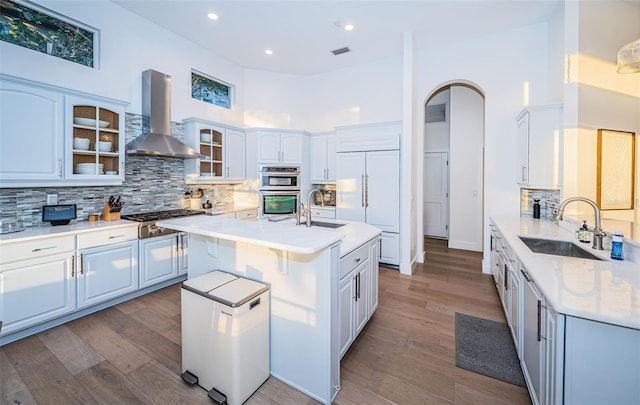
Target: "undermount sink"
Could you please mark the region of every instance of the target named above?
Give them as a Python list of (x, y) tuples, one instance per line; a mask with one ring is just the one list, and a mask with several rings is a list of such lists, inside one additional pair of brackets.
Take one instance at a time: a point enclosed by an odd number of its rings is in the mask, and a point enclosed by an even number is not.
[[(346, 224), (328, 222), (312, 221), (311, 223), (312, 227), (314, 226), (330, 228), (338, 228), (343, 226)], [(300, 224), (302, 226), (306, 226), (306, 223), (302, 220)]]
[(537, 253), (554, 255), (587, 259), (596, 260), (603, 260), (600, 258), (577, 246), (573, 242), (538, 238), (526, 237), (518, 236), (532, 252)]

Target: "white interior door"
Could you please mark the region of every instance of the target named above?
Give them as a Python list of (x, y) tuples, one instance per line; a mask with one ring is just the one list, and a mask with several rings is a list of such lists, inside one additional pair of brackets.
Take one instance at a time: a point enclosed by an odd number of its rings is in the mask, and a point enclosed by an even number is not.
[(449, 204), (448, 191), (449, 185), (448, 162), (448, 152), (426, 152), (424, 160), (424, 172), (423, 176), (424, 182), (424, 235), (429, 237), (448, 238), (449, 210)]

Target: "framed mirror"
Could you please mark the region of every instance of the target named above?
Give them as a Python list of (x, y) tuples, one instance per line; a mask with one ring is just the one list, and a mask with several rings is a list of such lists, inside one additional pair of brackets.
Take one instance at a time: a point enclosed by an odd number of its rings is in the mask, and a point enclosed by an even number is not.
[(597, 134), (597, 202), (601, 210), (634, 210), (635, 159), (635, 133), (614, 130), (598, 129)]

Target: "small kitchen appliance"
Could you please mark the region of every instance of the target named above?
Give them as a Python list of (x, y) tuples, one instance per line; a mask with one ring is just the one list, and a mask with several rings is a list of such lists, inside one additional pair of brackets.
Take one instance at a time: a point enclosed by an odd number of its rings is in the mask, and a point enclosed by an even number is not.
[(47, 205), (43, 206), (42, 215), (42, 222), (51, 222), (51, 225), (64, 225), (69, 224), (71, 219), (76, 219), (76, 204), (66, 204), (62, 205)]

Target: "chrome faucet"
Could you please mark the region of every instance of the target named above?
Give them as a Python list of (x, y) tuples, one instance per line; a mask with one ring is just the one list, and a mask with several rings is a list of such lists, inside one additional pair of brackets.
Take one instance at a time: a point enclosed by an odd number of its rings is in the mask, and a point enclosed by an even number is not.
[[(304, 215), (306, 219), (306, 226), (311, 227), (312, 218), (311, 209), (311, 198), (315, 192), (321, 193), (320, 194), (322, 198), (322, 191), (316, 188), (310, 191), (307, 197), (307, 205), (305, 210), (304, 204), (300, 203), (300, 206), (298, 218), (298, 225), (300, 221), (300, 214)], [(320, 198), (321, 206), (324, 207), (324, 199)]]
[(594, 249), (603, 250), (603, 239), (606, 234), (601, 227), (601, 215), (600, 210), (597, 204), (591, 200), (583, 197), (570, 197), (561, 202), (558, 208), (558, 214), (557, 219), (562, 221), (563, 217), (563, 213), (566, 205), (574, 201), (579, 202), (584, 202), (592, 206), (594, 210), (595, 214), (595, 226), (593, 230), (594, 236), (592, 247)]

